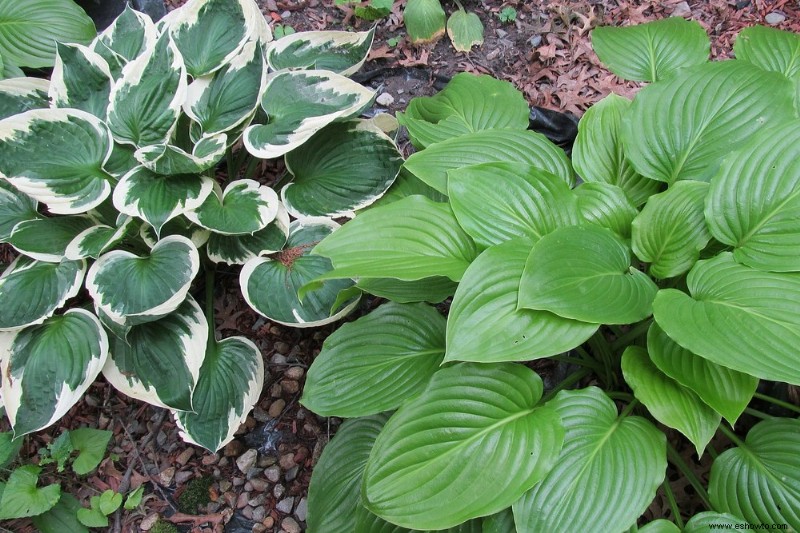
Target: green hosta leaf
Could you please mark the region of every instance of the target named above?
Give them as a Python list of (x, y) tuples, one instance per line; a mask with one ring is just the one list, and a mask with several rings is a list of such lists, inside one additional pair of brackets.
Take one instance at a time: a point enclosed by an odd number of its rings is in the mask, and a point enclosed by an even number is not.
[(445, 335), (446, 320), (434, 308), (424, 304), (402, 304), (390, 302), (352, 323), (344, 324), (326, 340), (320, 353), (309, 370), (301, 402), (305, 407), (322, 416), (338, 416), (348, 418), (369, 415), (396, 408), (404, 401), (423, 390), (442, 362), (445, 349)]
[[(172, 235), (180, 235), (185, 237), (191, 241), (198, 249), (204, 245), (210, 238), (211, 232), (191, 222), (183, 216), (180, 216), (172, 219), (163, 226), (161, 232), (161, 238)], [(146, 243), (149, 248), (153, 248), (159, 240), (159, 236), (155, 232), (154, 228), (148, 224), (141, 224), (139, 228), (139, 237)]]
[(574, 177), (569, 160), (563, 150), (552, 143), (542, 134), (525, 130), (484, 130), (441, 141), (424, 150), (412, 154), (404, 164), (403, 168), (441, 193), (446, 194), (448, 189), (448, 176), (450, 171), (471, 165), (494, 162), (525, 163), (558, 176), (570, 186), (574, 184)]
[[(386, 521), (370, 512), (361, 505), (356, 511), (356, 526), (352, 533), (425, 533), (418, 530), (414, 530), (399, 526)], [(483, 520), (479, 518), (464, 522), (456, 526), (447, 529), (435, 530), (439, 533), (484, 533), (482, 526)]]
[(258, 106), (260, 93), (265, 82), (266, 69), (262, 47), (257, 40), (246, 43), (238, 55), (212, 76), (204, 76), (193, 81), (188, 87), (187, 97), (182, 109), (194, 121), (199, 124), (204, 135), (226, 132), (240, 125), (253, 115)]
[(117, 143), (113, 143), (111, 154), (107, 160), (103, 165), (103, 169), (117, 180), (134, 169), (139, 166), (139, 162), (135, 159), (135, 147), (128, 145), (122, 145)]
[(653, 362), (660, 370), (682, 385), (692, 390), (707, 404), (724, 417), (733, 426), (752, 398), (758, 384), (758, 379), (714, 363), (694, 354), (669, 338), (657, 324), (652, 324), (647, 334), (647, 349)]
[(697, 260), (711, 238), (704, 215), (705, 198), (709, 188), (707, 183), (689, 181), (674, 183), (666, 192), (652, 196), (632, 224), (632, 248), (638, 258), (650, 264), (649, 271), (652, 276), (663, 279), (678, 276), (688, 271)]
[(457, 282), (477, 254), (477, 249), (471, 238), (462, 230), (448, 205), (434, 202), (422, 196), (411, 196), (382, 207), (364, 212), (315, 247), (314, 253), (330, 258), (335, 269), (324, 276), (330, 278), (337, 277), (394, 278), (411, 281), (433, 276), (445, 276)]
[(670, 18), (627, 27), (598, 27), (592, 33), (592, 45), (600, 60), (616, 75), (626, 80), (645, 81), (657, 81), (669, 77), (679, 68), (702, 64), (708, 61), (710, 49), (710, 40), (702, 26), (696, 21), (688, 21), (678, 17)]
[(158, 37), (156, 28), (149, 15), (136, 11), (127, 4), (122, 13), (113, 21), (111, 25), (96, 37), (93, 43), (94, 50), (107, 59), (112, 68), (114, 60), (121, 66), (139, 57), (145, 50), (154, 47)]
[(267, 60), (272, 70), (293, 69), (328, 70), (346, 76), (350, 75), (358, 71), (365, 61), (373, 42), (374, 28), (364, 32), (332, 31), (321, 31), (299, 32), (287, 36), (275, 42), (267, 51)]
[(441, 5), (439, 0), (409, 0), (406, 4), (403, 13), (403, 19), (411, 42), (415, 44), (435, 42), (444, 35), (446, 24), (446, 14)]
[(703, 403), (697, 395), (689, 389), (684, 387), (663, 373), (653, 364), (644, 348), (636, 346), (629, 346), (622, 355), (622, 368), (625, 380), (632, 389), (636, 398), (640, 400), (657, 420), (667, 426), (678, 430), (694, 444), (698, 456), (702, 456), (704, 450), (715, 433), (722, 417), (711, 408)]
[(32, 522), (41, 533), (62, 533), (66, 532), (75, 533), (89, 533), (89, 529), (78, 521), (77, 516), (78, 510), (82, 508), (80, 502), (73, 496), (66, 492), (61, 494), (57, 504), (45, 513), (31, 517)]
[(135, 152), (135, 157), (141, 164), (155, 173), (167, 175), (180, 174), (200, 174), (214, 167), (224, 156), (227, 146), (227, 134), (217, 134), (212, 136), (201, 138), (193, 148), (192, 153), (188, 153), (179, 147), (167, 144), (152, 145), (140, 149)]
[(479, 533), (517, 533), (512, 510), (510, 508), (493, 515), (483, 518), (482, 528)]
[(27, 77), (22, 77), (10, 79), (0, 80), (0, 119), (2, 119), (34, 109), (44, 108), (49, 107), (49, 81), (44, 79)]
[(681, 533), (682, 531), (679, 527), (669, 520), (663, 519), (659, 519), (648, 523), (638, 529), (639, 533)]
[(720, 172), (712, 181), (706, 204), (706, 218), (712, 234), (719, 241), (734, 247), (733, 253), (737, 261), (761, 270), (780, 271), (800, 271), (800, 262), (797, 251), (800, 240), (800, 223), (795, 215), (800, 205), (800, 149), (800, 126), (794, 121), (781, 127), (769, 128), (725, 161)]
[(322, 70), (282, 71), (269, 78), (260, 104), (270, 121), (266, 124), (251, 125), (245, 130), (243, 140), (247, 149), (252, 155), (264, 159), (279, 157), (306, 142), (313, 134), (337, 119), (344, 119), (356, 114), (371, 102), (374, 95), (372, 91), (343, 76)]
[(102, 120), (106, 118), (109, 96), (113, 79), (107, 63), (99, 54), (84, 46), (58, 43), (57, 48), (57, 53), (49, 90), (50, 98), (54, 107), (79, 109), (88, 112)]
[(276, 253), (283, 249), (287, 242), (289, 231), (289, 219), (288, 214), (283, 206), (279, 204), (275, 220), (262, 229), (250, 235), (224, 235), (216, 233), (211, 233), (206, 246), (206, 252), (210, 260), (216, 263), (223, 262), (229, 264), (244, 264), (250, 260), (260, 256)]
[(87, 265), (82, 261), (64, 261), (60, 263), (53, 263), (34, 261), (20, 256), (0, 275), (0, 300), (3, 304), (0, 308), (0, 330), (17, 329), (41, 323), (48, 318), (70, 298), (79, 293)]
[[(20, 438), (14, 439), (13, 432), (9, 431), (0, 432), (0, 468), (4, 468), (16, 459), (23, 444), (24, 439)], [(2, 493), (0, 491), (0, 498), (2, 497)]]
[(168, 314), (177, 308), (185, 299), (192, 281), (199, 271), (199, 257), (197, 249), (191, 241), (181, 236), (169, 236), (161, 240), (153, 247), (148, 256), (141, 257), (123, 250), (116, 250), (103, 255), (89, 270), (86, 280), (86, 287), (98, 308), (111, 319), (121, 324), (151, 321)]
[(292, 181), (281, 190), (281, 197), (290, 214), (296, 217), (313, 216), (323, 216), (334, 218), (345, 216), (354, 216), (353, 212), (371, 204), (386, 192), (397, 176), (404, 159), (392, 139), (366, 120), (352, 122), (331, 124), (318, 132), (305, 143), (286, 155), (286, 166), (293, 177)]
[(577, 197), (577, 205), (583, 219), (589, 223), (610, 229), (623, 238), (629, 238), (631, 233), (631, 223), (639, 212), (621, 187), (611, 184), (599, 182), (595, 183), (585, 183), (574, 189)]
[(455, 294), (450, 310), (447, 329), (447, 349), (446, 362), (455, 360), (481, 362), (524, 361), (548, 356), (564, 352), (581, 344), (597, 330), (598, 325), (567, 319), (546, 311), (536, 311), (528, 309), (517, 309), (520, 281), (532, 244), (527, 239), (515, 239), (487, 249), (469, 266)]
[(745, 62), (735, 61), (723, 61), (681, 70), (667, 80), (641, 89), (622, 122), (622, 138), (626, 156), (637, 171), (648, 178), (669, 183), (681, 180), (707, 181), (716, 174), (723, 159), (768, 124), (770, 130), (794, 117), (793, 85), (780, 74), (766, 72)]
[(356, 526), (356, 511), (361, 508), (360, 501), (360, 488), (365, 467), (374, 442), (388, 418), (384, 413), (373, 416), (345, 421), (329, 444), (324, 449), (319, 461), (314, 468), (308, 490), (309, 498), (307, 524), (310, 531), (354, 531)]
[(746, 522), (753, 524), (788, 524), (790, 529), (800, 529), (800, 455), (792, 452), (800, 448), (800, 421), (794, 419), (776, 418), (761, 422), (750, 430), (744, 444), (726, 451), (715, 460), (712, 466), (709, 483), (709, 494), (711, 502), (716, 510), (744, 518)]
[(38, 478), (41, 468), (34, 465), (24, 465), (15, 469), (10, 475), (0, 498), (0, 519), (8, 519), (29, 517), (41, 514), (49, 510), (55, 506), (61, 495), (61, 487), (57, 484), (52, 484), (42, 488), (37, 488)]
[(788, 77), (793, 77), (800, 73), (800, 64), (797, 60), (800, 55), (800, 36), (792, 32), (780, 30), (763, 26), (754, 26), (741, 29), (735, 41), (733, 49), (737, 59), (744, 60), (769, 71), (778, 72)]
[(143, 167), (137, 167), (122, 178), (114, 190), (113, 199), (114, 206), (122, 213), (142, 219), (153, 226), (158, 236), (168, 221), (200, 206), (212, 192), (214, 181), (208, 177), (188, 174), (166, 176), (157, 174)]
[(116, 141), (125, 144), (132, 144), (138, 147), (167, 143), (176, 125), (187, 92), (186, 71), (183, 60), (176, 46), (167, 34), (162, 34), (154, 45), (124, 67), (120, 78), (112, 88), (108, 110), (108, 125)]
[(91, 498), (92, 505), (92, 509), (82, 508), (77, 511), (76, 515), (79, 521), (85, 526), (93, 528), (106, 528), (109, 524), (109, 520), (99, 509), (99, 496), (95, 496)]
[(376, 515), (401, 526), (422, 529), (442, 529), (454, 526), (466, 520), (500, 511), (513, 503), (552, 468), (561, 449), (563, 435), (558, 415), (548, 407), (535, 407), (542, 394), (542, 381), (534, 372), (523, 366), (510, 363), (487, 365), (462, 363), (439, 370), (422, 393), (403, 404), (387, 423), (374, 445), (364, 475), (363, 497), (365, 506)]
[[(727, 513), (719, 513), (710, 511), (708, 512), (703, 512), (693, 516), (686, 524), (683, 530), (684, 533), (709, 533), (713, 531), (710, 526), (722, 526), (726, 525), (737, 526), (735, 525), (744, 526), (748, 523), (740, 518)], [(733, 526), (731, 529), (735, 529)]]
[(194, 412), (179, 411), (174, 414), (176, 423), (181, 431), (182, 438), (188, 442), (201, 446), (214, 453), (233, 439), (236, 432), (258, 400), (264, 383), (264, 365), (261, 351), (253, 342), (243, 337), (231, 337), (217, 342), (209, 343), (197, 383), (192, 397)]
[(49, 318), (39, 325), (7, 333), (0, 333), (0, 366), (2, 370), (2, 395), (8, 417), (17, 436), (40, 430), (52, 424), (62, 416), (78, 401), (100, 372), (108, 353), (108, 338), (97, 317), (82, 309), (70, 309), (62, 315)]
[(3, 22), (3, 28), (0, 34), (0, 54), (6, 62), (23, 67), (39, 68), (52, 66), (54, 61), (56, 42), (72, 42), (87, 43), (94, 37), (96, 32), (94, 24), (81, 7), (74, 2), (63, 0), (29, 0), (21, 3), (11, 0), (2, 0), (0, 4), (0, 18)]
[(16, 224), (8, 242), (17, 250), (30, 257), (41, 261), (52, 262), (60, 262), (65, 258), (67, 249), (70, 243), (83, 232), (95, 225), (92, 219), (86, 216), (64, 216), (58, 217), (36, 218)]
[(14, 228), (18, 223), (39, 218), (38, 209), (38, 203), (27, 195), (19, 191), (5, 180), (0, 177), (0, 242), (7, 242), (12, 233)]
[(334, 308), (339, 293), (353, 285), (352, 280), (333, 280), (325, 282), (322, 286), (306, 293), (302, 301), (298, 296), (298, 290), (312, 281), (325, 275), (331, 271), (331, 263), (327, 258), (309, 255), (314, 246), (338, 227), (336, 223), (324, 218), (309, 218), (293, 222), (290, 227), (288, 240), (284, 248), (275, 258), (257, 257), (247, 262), (241, 271), (240, 280), (243, 295), (248, 304), (259, 313), (276, 322), (297, 327), (313, 327), (335, 321), (349, 313), (359, 301), (358, 297), (350, 298), (342, 308)]
[(227, 235), (253, 234), (263, 229), (277, 217), (279, 202), (277, 194), (270, 188), (252, 180), (243, 179), (229, 182), (224, 192), (219, 197), (216, 193), (208, 196), (203, 204), (192, 211), (186, 212), (186, 217), (193, 222), (216, 233)]
[(453, 77), (444, 90), (433, 96), (413, 99), (404, 113), (399, 113), (397, 117), (400, 123), (406, 127), (415, 146), (419, 149), (450, 138), (477, 131), (493, 129), (509, 129), (524, 130), (528, 128), (529, 107), (521, 92), (508, 83), (485, 75), (476, 76), (468, 73), (460, 73)]
[(116, 388), (128, 396), (157, 406), (186, 411), (192, 410), (192, 393), (198, 380), (205, 355), (208, 335), (208, 324), (201, 309), (191, 296), (187, 296), (186, 300), (172, 313), (160, 319), (131, 327), (124, 338), (113, 337), (109, 357), (102, 374)]
[(394, 202), (409, 196), (418, 195), (425, 196), (431, 200), (437, 202), (447, 202), (447, 196), (432, 188), (409, 172), (402, 166), (400, 172), (396, 180), (383, 196), (364, 210), (371, 209)]
[(644, 203), (647, 198), (661, 189), (662, 184), (637, 174), (626, 158), (624, 148), (620, 138), (620, 130), (623, 116), (631, 104), (630, 100), (612, 93), (588, 109), (578, 124), (578, 134), (573, 147), (572, 160), (577, 172), (585, 182), (592, 183), (598, 182), (616, 185), (625, 191), (633, 204), (638, 206)]
[(426, 302), (438, 303), (453, 295), (458, 284), (445, 277), (437, 276), (414, 281), (403, 281), (391, 278), (365, 278), (357, 281), (357, 287), (365, 292), (400, 303)]
[(658, 289), (654, 282), (646, 275), (631, 266), (630, 250), (615, 233), (598, 225), (562, 227), (545, 236), (534, 245), (522, 275), (518, 307), (548, 311), (564, 317), (586, 322), (610, 324), (627, 324), (640, 321), (652, 313), (652, 302)]
[(69, 244), (65, 249), (64, 254), (67, 259), (76, 260), (90, 257), (97, 259), (102, 254), (124, 238), (131, 227), (135, 219), (125, 216), (117, 228), (101, 224), (95, 225), (79, 233)]
[(178, 9), (178, 13), (169, 20), (169, 33), (185, 61), (187, 73), (195, 79), (216, 71), (231, 60), (245, 44), (247, 40), (256, 36), (259, 24), (258, 18), (263, 16), (254, 0), (195, 0)]
[(800, 384), (800, 358), (796, 349), (800, 342), (800, 310), (797, 305), (800, 294), (800, 274), (786, 274), (762, 272), (736, 263), (731, 253), (723, 253), (712, 259), (698, 262), (689, 273), (687, 283), (691, 296), (674, 289), (660, 290), (653, 303), (655, 320), (668, 336), (686, 349), (717, 364), (764, 379)]
[(101, 168), (111, 153), (112, 143), (107, 126), (94, 116), (83, 111), (70, 109), (34, 109), (0, 121), (0, 172), (18, 189), (46, 205), (52, 214), (69, 214), (85, 212), (100, 204), (111, 192), (109, 177)]
[(473, 46), (479, 46), (483, 44), (484, 40), (484, 27), (479, 17), (474, 13), (466, 11), (462, 9), (458, 9), (449, 18), (447, 24), (447, 33), (456, 51), (465, 52), (469, 52)]
[(105, 456), (105, 452), (112, 435), (112, 431), (101, 430), (90, 428), (81, 428), (69, 431), (69, 437), (73, 448), (79, 452), (72, 465), (73, 471), (79, 475), (86, 475), (97, 467)]
[(453, 211), (459, 223), (478, 245), (488, 247), (518, 237), (525, 237), (534, 241), (557, 228), (579, 223), (577, 199), (564, 181), (554, 175), (527, 164), (517, 163), (485, 163), (456, 169), (448, 172), (448, 193)]
[[(518, 533), (529, 533), (541, 531), (626, 531), (648, 507), (665, 476), (666, 468), (666, 440), (664, 434), (646, 419), (634, 416), (618, 417), (616, 406), (599, 388), (590, 387), (579, 391), (562, 391), (547, 405), (560, 415), (566, 431), (563, 448), (555, 466), (544, 479), (512, 506)], [(624, 485), (619, 484), (620, 479), (629, 480)]]

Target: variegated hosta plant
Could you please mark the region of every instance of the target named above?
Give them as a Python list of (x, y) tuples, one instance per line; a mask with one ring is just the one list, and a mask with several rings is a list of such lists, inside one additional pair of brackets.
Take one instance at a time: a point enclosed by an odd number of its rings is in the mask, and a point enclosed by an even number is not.
[[(398, 184), (382, 200), (318, 244), (312, 254), (331, 259), (334, 269), (316, 280), (354, 278), (361, 290), (392, 300), (330, 335), (309, 371), (301, 403), (320, 415), (349, 418), (323, 453), (310, 483), (308, 525), (315, 532), (429, 531), (527, 533), (554, 532), (697, 532), (759, 524), (800, 531), (800, 407), (777, 396), (800, 384), (800, 128), (796, 104), (800, 77), (800, 36), (759, 26), (742, 31), (735, 44), (736, 60), (708, 62), (709, 39), (698, 23), (669, 19), (640, 26), (596, 29), (592, 40), (600, 58), (622, 78), (650, 82), (631, 100), (612, 94), (585, 112), (571, 158), (541, 135), (528, 131), (528, 107), (522, 95), (506, 82), (461, 73), (435, 97), (414, 99), (400, 118), (418, 151), (405, 161)], [(711, 465), (708, 479), (700, 479), (684, 459), (689, 451)], [(695, 491), (690, 510), (672, 489)], [(643, 515), (648, 508), (669, 509), (650, 524)], [(431, 304), (450, 298), (447, 316)]]
[[(255, 0), (191, 0), (156, 24), (147, 15), (128, 9), (89, 45), (59, 44), (51, 81), (20, 77), (0, 82), (0, 238), (20, 254), (0, 277), (0, 357), (3, 402), (16, 436), (45, 428), (63, 416), (101, 372), (118, 390), (140, 400), (171, 409), (185, 439), (214, 451), (228, 442), (259, 396), (265, 374), (261, 353), (251, 341), (237, 336), (219, 341), (214, 335), (213, 294), (215, 264), (242, 265), (241, 285), (249, 305), (276, 322), (302, 327), (333, 321), (354, 307), (359, 297), (349, 280), (326, 282), (300, 302), (295, 289), (332, 269), (328, 259), (308, 254), (313, 246), (340, 226), (332, 219), (350, 216), (379, 198), (394, 181), (403, 160), (392, 139), (371, 121), (355, 118), (372, 103), (374, 93), (347, 78), (362, 65), (371, 44), (372, 32), (301, 32), (275, 42)], [(257, 180), (261, 159), (285, 157), (286, 172), (279, 185)], [(205, 278), (205, 310), (193, 298)]]

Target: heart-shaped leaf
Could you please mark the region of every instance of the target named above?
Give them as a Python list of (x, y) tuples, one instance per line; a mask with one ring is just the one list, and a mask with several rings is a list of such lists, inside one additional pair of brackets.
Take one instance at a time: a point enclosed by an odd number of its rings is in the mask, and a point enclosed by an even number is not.
[(216, 233), (227, 235), (253, 234), (263, 229), (277, 217), (279, 203), (278, 196), (272, 189), (253, 180), (235, 180), (229, 182), (221, 196), (214, 194), (208, 196), (202, 205), (186, 213), (186, 217), (193, 222)]
[(114, 245), (123, 239), (131, 228), (134, 220), (132, 217), (125, 216), (118, 227), (113, 227), (101, 224), (95, 225), (83, 231), (73, 238), (64, 251), (64, 255), (67, 259), (76, 260), (90, 257), (95, 259)]
[(797, 58), (800, 53), (800, 36), (790, 31), (784, 31), (764, 26), (744, 27), (736, 37), (733, 48), (736, 58), (749, 62), (766, 70), (780, 73), (788, 77), (795, 77), (800, 71), (800, 63), (797, 62)]
[(229, 236), (213, 233), (209, 237), (206, 247), (206, 253), (211, 261), (217, 263), (238, 264), (242, 265), (257, 257), (280, 252), (285, 246), (288, 239), (289, 229), (289, 219), (284, 207), (279, 203), (277, 218), (264, 228), (250, 235), (233, 235)]
[(358, 71), (365, 61), (373, 42), (375, 28), (362, 32), (338, 31), (319, 31), (299, 32), (283, 37), (270, 46), (267, 53), (267, 60), (272, 70), (292, 69), (329, 70), (347, 77)]
[(736, 525), (742, 526), (748, 525), (745, 521), (728, 513), (720, 513), (709, 511), (694, 515), (686, 524), (683, 530), (684, 533), (708, 533), (711, 529), (711, 525), (716, 526), (731, 525), (734, 530)]
[(71, 533), (90, 533), (88, 528), (81, 524), (77, 517), (77, 513), (82, 507), (80, 502), (73, 496), (66, 492), (61, 494), (57, 504), (45, 513), (31, 517), (31, 520), (41, 533), (61, 533), (67, 531)]
[[(179, 216), (172, 219), (163, 226), (161, 230), (161, 236), (180, 235), (190, 240), (198, 249), (208, 242), (211, 236), (211, 232), (193, 223), (183, 216)], [(149, 248), (153, 248), (159, 240), (159, 236), (156, 233), (153, 227), (148, 224), (141, 224), (139, 228), (139, 236)]]
[(408, 0), (403, 12), (403, 20), (411, 42), (417, 44), (435, 42), (444, 35), (446, 23), (446, 14), (438, 0)]
[(52, 262), (61, 262), (66, 256), (66, 251), (71, 243), (85, 231), (95, 226), (94, 221), (87, 216), (79, 215), (77, 216), (45, 217), (35, 218), (16, 224), (8, 242), (18, 251), (30, 257), (41, 261)]
[(20, 77), (9, 79), (0, 80), (0, 120), (34, 109), (49, 108), (49, 80), (30, 77)]
[(74, 429), (69, 431), (69, 437), (73, 449), (78, 451), (78, 455), (74, 460), (72, 466), (73, 471), (79, 475), (86, 475), (97, 467), (103, 459), (110, 440), (112, 436), (112, 432), (107, 430), (101, 430), (87, 427), (87, 428)]
[(106, 118), (109, 96), (113, 79), (107, 63), (101, 56), (87, 47), (75, 44), (67, 44), (57, 43), (57, 53), (49, 90), (50, 99), (55, 107), (80, 109), (88, 112), (102, 120)]
[(214, 167), (224, 155), (227, 147), (227, 136), (223, 133), (201, 138), (193, 147), (192, 153), (188, 153), (179, 147), (167, 144), (160, 144), (143, 147), (135, 152), (135, 157), (142, 165), (156, 173), (168, 175), (177, 174), (200, 174)]
[(9, 519), (29, 517), (41, 514), (49, 510), (55, 506), (61, 495), (61, 488), (59, 484), (52, 484), (42, 488), (37, 487), (41, 467), (34, 465), (24, 465), (15, 469), (10, 475), (0, 498), (0, 519)]
[(610, 229), (620, 236), (626, 239), (630, 237), (631, 231), (631, 224), (638, 212), (622, 188), (612, 184), (600, 182), (594, 183), (583, 183), (574, 190), (577, 200), (578, 209), (583, 219), (589, 223)]
[(404, 281), (391, 278), (365, 278), (357, 281), (357, 287), (365, 292), (400, 303), (426, 302), (439, 303), (455, 293), (458, 284), (445, 277), (437, 276), (414, 281)]
[(484, 27), (479, 17), (474, 13), (465, 11), (464, 9), (459, 9), (452, 13), (447, 22), (447, 33), (456, 51), (465, 52), (471, 51), (472, 47), (482, 45), (484, 41)]
[(21, 192), (11, 185), (4, 179), (0, 179), (0, 242), (7, 242), (12, 233), (14, 228), (18, 223), (39, 218), (40, 216), (37, 210), (38, 206), (38, 202)]
[[(151, 48), (155, 45), (158, 35), (155, 25), (149, 15), (135, 10), (128, 5), (124, 9), (105, 30), (96, 37), (92, 44), (93, 50), (105, 58), (114, 71), (114, 62), (119, 69), (127, 63), (137, 58), (144, 51)], [(116, 72), (115, 77), (120, 73)]]

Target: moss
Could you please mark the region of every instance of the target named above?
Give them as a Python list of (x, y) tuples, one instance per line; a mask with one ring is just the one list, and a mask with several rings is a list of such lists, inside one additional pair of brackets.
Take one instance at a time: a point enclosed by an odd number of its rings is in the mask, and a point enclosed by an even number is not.
[(176, 525), (172, 523), (162, 520), (158, 520), (150, 530), (150, 533), (180, 533)]
[(213, 482), (213, 477), (206, 475), (201, 477), (192, 479), (188, 484), (186, 488), (181, 494), (178, 499), (178, 508), (181, 512), (194, 515), (198, 514), (200, 507), (206, 505), (210, 502), (210, 497), (209, 490)]

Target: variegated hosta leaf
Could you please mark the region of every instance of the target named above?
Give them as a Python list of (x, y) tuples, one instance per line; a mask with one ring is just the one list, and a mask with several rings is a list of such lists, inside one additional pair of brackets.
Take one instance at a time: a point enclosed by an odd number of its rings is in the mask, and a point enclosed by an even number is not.
[(181, 236), (170, 236), (161, 240), (153, 247), (148, 256), (140, 257), (124, 250), (115, 250), (100, 257), (89, 270), (86, 281), (86, 286), (97, 307), (111, 319), (121, 324), (132, 324), (152, 321), (175, 310), (186, 298), (191, 282), (199, 271), (199, 257), (197, 249), (189, 239)]
[(600, 182), (598, 183), (583, 183), (574, 190), (577, 197), (577, 205), (583, 219), (590, 223), (610, 229), (620, 236), (626, 239), (630, 238), (631, 232), (631, 223), (638, 213), (638, 211), (622, 188), (612, 184)]
[(112, 192), (108, 174), (101, 167), (109, 157), (112, 149), (112, 142), (107, 126), (96, 117), (86, 112), (72, 109), (34, 109), (0, 121), (0, 172), (19, 190), (47, 205), (50, 212), (57, 214), (71, 214), (85, 212), (100, 204)]
[(259, 27), (259, 17), (264, 18), (254, 0), (191, 0), (175, 11), (179, 12), (169, 20), (169, 34), (184, 58), (188, 74), (196, 78), (212, 73), (230, 61), (243, 46), (248, 39), (254, 38)]
[(49, 318), (42, 324), (12, 332), (0, 333), (0, 368), (2, 372), (2, 395), (7, 414), (17, 437), (44, 428), (55, 422), (74, 405), (99, 374), (108, 354), (108, 338), (97, 317), (82, 309), (70, 309), (62, 315)]
[(168, 144), (160, 144), (143, 147), (135, 152), (136, 159), (144, 166), (155, 173), (164, 175), (185, 174), (200, 174), (215, 166), (224, 155), (227, 145), (227, 135), (222, 133), (211, 136), (201, 138), (194, 146), (191, 154), (176, 146)]
[(130, 229), (134, 221), (132, 217), (125, 216), (123, 222), (116, 227), (100, 224), (91, 227), (78, 234), (69, 244), (65, 250), (64, 254), (67, 259), (75, 260), (86, 258), (92, 258), (96, 259), (115, 244), (121, 241)]
[(336, 321), (351, 312), (360, 298), (355, 297), (334, 308), (340, 292), (353, 286), (353, 281), (349, 279), (339, 279), (324, 282), (321, 287), (307, 292), (302, 300), (298, 296), (299, 289), (332, 269), (330, 261), (326, 258), (309, 254), (314, 246), (338, 227), (335, 222), (322, 218), (307, 218), (292, 223), (286, 245), (274, 258), (256, 257), (245, 264), (240, 274), (240, 284), (244, 298), (253, 309), (273, 321), (296, 327), (313, 327)]
[(267, 60), (272, 70), (292, 69), (329, 70), (344, 76), (348, 76), (358, 71), (366, 59), (373, 42), (375, 28), (362, 32), (334, 31), (319, 31), (299, 32), (283, 37), (270, 46), (267, 52)]
[(103, 169), (117, 180), (121, 178), (126, 174), (135, 168), (140, 165), (135, 156), (136, 147), (129, 145), (124, 145), (114, 142), (111, 154), (103, 166)]
[(113, 198), (114, 205), (120, 212), (143, 219), (155, 229), (156, 233), (160, 235), (161, 229), (168, 221), (185, 212), (199, 207), (212, 192), (214, 181), (206, 176), (190, 174), (164, 176), (155, 173), (143, 167), (137, 167), (121, 179), (114, 191)]
[(257, 157), (265, 159), (279, 157), (305, 142), (315, 133), (334, 120), (351, 117), (371, 102), (374, 95), (372, 91), (343, 76), (322, 70), (279, 72), (269, 78), (260, 105), (269, 118), (268, 124), (251, 125), (245, 130), (243, 140), (248, 151)]
[(196, 79), (188, 86), (187, 98), (183, 105), (184, 112), (200, 126), (202, 134), (207, 135), (228, 131), (240, 124), (253, 114), (259, 105), (261, 92), (266, 81), (267, 68), (264, 61), (262, 45), (257, 41), (252, 41), (245, 44), (241, 51), (226, 65), (214, 74)]
[(187, 295), (186, 300), (173, 312), (157, 320), (133, 326), (124, 332), (124, 337), (112, 336), (109, 357), (103, 369), (104, 376), (116, 389), (131, 397), (158, 406), (187, 411), (192, 410), (192, 394), (195, 389), (206, 353), (206, 346), (209, 334), (207, 321), (202, 310), (191, 296)]
[(0, 242), (5, 242), (9, 239), (16, 224), (40, 217), (37, 210), (38, 206), (38, 202), (18, 190), (5, 180), (0, 177)]
[(120, 78), (112, 88), (108, 110), (108, 125), (116, 141), (125, 144), (132, 144), (138, 147), (167, 143), (177, 123), (186, 92), (187, 84), (185, 67), (179, 51), (167, 34), (162, 34), (152, 47), (145, 50), (139, 57), (125, 65)]
[(175, 420), (181, 432), (181, 436), (185, 441), (199, 445), (214, 453), (233, 439), (236, 432), (258, 400), (264, 383), (264, 365), (261, 351), (253, 342), (243, 337), (231, 337), (217, 342), (209, 342), (206, 354), (193, 395), (193, 404), (194, 412), (174, 412)]
[(155, 25), (149, 15), (136, 11), (127, 4), (124, 11), (113, 21), (111, 25), (96, 37), (93, 43), (93, 50), (104, 57), (112, 68), (120, 69), (127, 63), (134, 60), (146, 50), (153, 47), (158, 37)]
[[(183, 216), (179, 216), (167, 222), (162, 228), (160, 234), (161, 238), (172, 235), (180, 235), (189, 239), (198, 249), (204, 245), (210, 238), (211, 232), (194, 224)], [(159, 236), (151, 225), (147, 224), (142, 224), (139, 229), (139, 235), (146, 244), (151, 248), (155, 246), (159, 240)]]
[(253, 180), (245, 179), (230, 181), (221, 195), (216, 193), (210, 194), (202, 204), (193, 210), (186, 212), (185, 216), (193, 222), (216, 233), (224, 235), (251, 235), (263, 229), (277, 217), (279, 206), (278, 196), (272, 189)]
[(3, 304), (0, 308), (0, 330), (18, 329), (43, 322), (48, 318), (70, 298), (78, 294), (86, 271), (86, 263), (82, 261), (64, 261), (57, 263), (39, 262), (20, 256), (0, 275), (0, 300)]
[(251, 235), (224, 235), (212, 232), (207, 243), (206, 252), (210, 260), (215, 263), (237, 264), (242, 265), (259, 256), (276, 253), (283, 249), (286, 244), (289, 233), (289, 220), (285, 208), (281, 207), (275, 220), (264, 228)]
[(0, 120), (33, 109), (45, 108), (49, 106), (49, 81), (45, 79), (28, 77), (20, 77), (16, 78), (0, 80)]
[(384, 194), (397, 177), (403, 158), (392, 139), (369, 122), (361, 120), (329, 125), (318, 132), (306, 142), (286, 155), (286, 167), (293, 176), (293, 180), (281, 190), (281, 198), (290, 214), (299, 218), (306, 216), (322, 216), (333, 218), (355, 216), (354, 212), (371, 204)]
[(54, 107), (82, 109), (96, 116), (102, 120), (106, 118), (109, 96), (113, 80), (107, 62), (98, 54), (87, 47), (75, 44), (66, 44), (58, 43), (56, 59), (49, 90), (49, 96)]
[(13, 247), (22, 253), (37, 260), (58, 263), (66, 256), (66, 251), (70, 243), (81, 233), (87, 229), (94, 226), (95, 222), (87, 216), (63, 216), (59, 217), (36, 218), (18, 223), (15, 227), (8, 241)]

